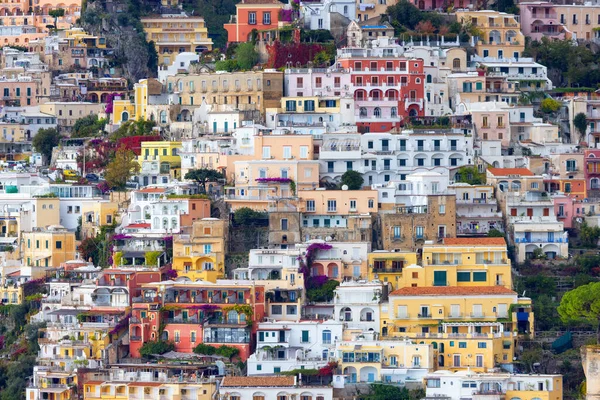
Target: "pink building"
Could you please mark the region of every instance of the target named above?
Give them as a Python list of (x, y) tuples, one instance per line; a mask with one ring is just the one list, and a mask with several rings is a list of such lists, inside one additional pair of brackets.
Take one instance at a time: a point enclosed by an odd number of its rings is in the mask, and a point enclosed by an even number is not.
[(574, 227), (574, 221), (576, 218), (585, 216), (588, 212), (592, 211), (592, 208), (596, 208), (592, 204), (581, 201), (565, 195), (558, 195), (553, 197), (554, 201), (554, 210), (558, 220), (564, 223), (564, 229), (569, 229)]
[(521, 28), (524, 35), (529, 37), (534, 40), (540, 40), (545, 36), (552, 39), (562, 40), (571, 36), (567, 31), (565, 27), (560, 21), (556, 7), (553, 3), (547, 2), (534, 2), (530, 3), (519, 3), (520, 8)]
[(509, 107), (505, 102), (477, 102), (475, 103), (464, 103), (459, 105), (459, 109), (472, 116), (472, 122), (476, 129), (480, 140), (484, 141), (491, 140), (495, 141), (500, 140), (503, 148), (509, 147), (510, 141)]
[(0, 81), (0, 104), (6, 106), (33, 106), (38, 105), (38, 99), (36, 91), (37, 83), (29, 77), (18, 77), (20, 78)]

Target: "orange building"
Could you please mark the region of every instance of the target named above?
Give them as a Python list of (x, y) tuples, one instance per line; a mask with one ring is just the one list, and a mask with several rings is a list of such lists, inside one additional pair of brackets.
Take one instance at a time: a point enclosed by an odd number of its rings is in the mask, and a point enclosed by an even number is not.
[(209, 283), (200, 281), (194, 282), (180, 282), (166, 281), (142, 285), (142, 297), (133, 301), (132, 315), (130, 322), (130, 352), (132, 357), (140, 357), (140, 349), (145, 342), (159, 340), (173, 341), (176, 351), (191, 353), (198, 344), (203, 343), (216, 347), (223, 345), (238, 347), (240, 358), (245, 361), (251, 353), (251, 345), (256, 334), (257, 324), (252, 322), (261, 321), (265, 314), (265, 299), (264, 286), (244, 285), (236, 283)]
[(280, 11), (284, 8), (284, 4), (276, 0), (243, 0), (236, 5), (236, 15), (232, 15), (229, 23), (223, 25), (228, 33), (228, 43), (237, 42), (245, 42), (249, 41), (251, 32), (256, 29), (258, 31), (276, 30), (284, 24), (280, 19)]

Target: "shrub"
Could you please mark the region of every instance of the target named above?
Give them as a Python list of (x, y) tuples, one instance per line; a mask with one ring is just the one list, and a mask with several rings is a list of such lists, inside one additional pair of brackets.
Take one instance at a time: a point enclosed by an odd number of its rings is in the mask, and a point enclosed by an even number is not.
[(163, 354), (170, 351), (174, 350), (175, 346), (173, 342), (167, 341), (150, 341), (145, 343), (140, 349), (140, 354), (144, 357), (148, 358), (150, 356), (154, 354)]

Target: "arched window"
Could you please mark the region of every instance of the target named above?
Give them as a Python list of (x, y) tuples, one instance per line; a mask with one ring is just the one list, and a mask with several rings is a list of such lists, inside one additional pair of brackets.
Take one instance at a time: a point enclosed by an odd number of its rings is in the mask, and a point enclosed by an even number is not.
[(160, 123), (162, 124), (166, 124), (167, 122), (167, 112), (164, 110), (160, 112)]
[(511, 184), (511, 189), (514, 190), (520, 190), (521, 186), (521, 185), (520, 181), (512, 181)]
[(127, 111), (123, 111), (121, 116), (122, 122), (127, 122), (129, 118), (129, 113)]
[(429, 73), (426, 77), (426, 83), (432, 83), (432, 77)]
[(163, 220), (163, 229), (168, 229), (168, 220), (169, 219), (165, 218)]
[(233, 310), (232, 310), (227, 313), (227, 318), (228, 322), (235, 323), (239, 322), (238, 321), (238, 315), (237, 311)]
[(171, 225), (171, 226), (173, 229), (177, 229), (178, 225), (178, 221), (177, 218), (172, 218)]
[(344, 15), (348, 14), (348, 6), (344, 6), (343, 11)]
[(359, 116), (362, 118), (366, 118), (367, 116), (367, 109), (365, 107), (361, 107), (359, 111)]
[(381, 109), (379, 107), (375, 107), (374, 110), (373, 114), (375, 118), (381, 118)]
[(461, 67), (461, 62), (460, 58), (454, 58), (453, 61), (453, 69), (460, 69)]
[(393, 106), (395, 107), (391, 107), (391, 117), (394, 118), (398, 116), (397, 109), (397, 107)]

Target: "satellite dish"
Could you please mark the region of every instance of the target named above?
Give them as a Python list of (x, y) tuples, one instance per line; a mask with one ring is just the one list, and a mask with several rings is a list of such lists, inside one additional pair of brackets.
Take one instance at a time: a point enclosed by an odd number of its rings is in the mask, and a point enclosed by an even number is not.
[(348, 185), (343, 185), (342, 188), (342, 190), (347, 191), (349, 189)]

